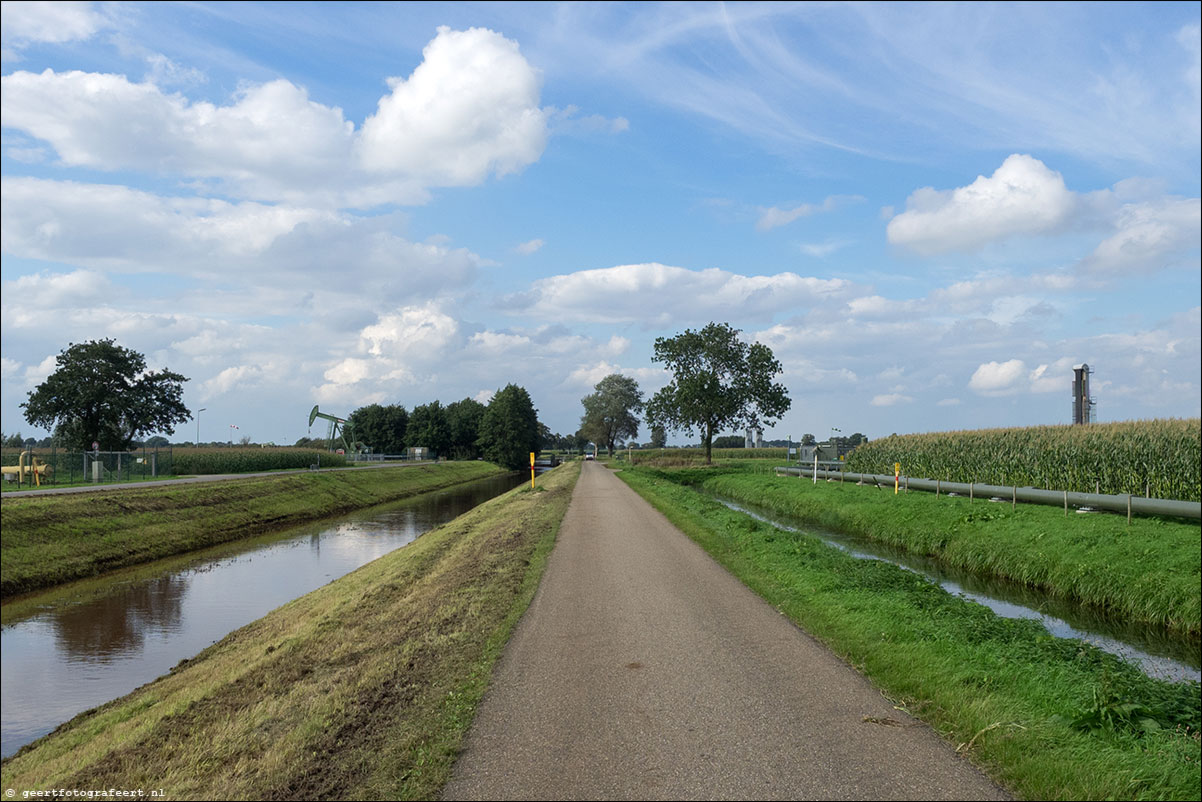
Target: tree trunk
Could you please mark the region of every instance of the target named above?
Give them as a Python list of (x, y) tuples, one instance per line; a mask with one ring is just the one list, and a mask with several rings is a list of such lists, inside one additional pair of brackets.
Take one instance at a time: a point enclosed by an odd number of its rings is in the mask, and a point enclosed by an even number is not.
[(711, 454), (712, 435), (713, 433), (711, 423), (707, 422), (705, 425), (704, 436), (705, 458), (705, 465), (712, 465)]

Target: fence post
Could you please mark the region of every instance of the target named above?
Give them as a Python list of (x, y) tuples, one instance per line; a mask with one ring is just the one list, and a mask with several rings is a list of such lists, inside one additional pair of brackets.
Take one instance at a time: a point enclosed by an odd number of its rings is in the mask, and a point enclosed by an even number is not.
[(1017, 490), (1016, 486), (1012, 486), (1012, 510), (1016, 508), (1016, 504)]
[(970, 482), (970, 505), (974, 500), (974, 482)]
[(938, 498), (940, 494), (941, 486), (941, 479), (937, 477), (937, 486), (936, 497)]

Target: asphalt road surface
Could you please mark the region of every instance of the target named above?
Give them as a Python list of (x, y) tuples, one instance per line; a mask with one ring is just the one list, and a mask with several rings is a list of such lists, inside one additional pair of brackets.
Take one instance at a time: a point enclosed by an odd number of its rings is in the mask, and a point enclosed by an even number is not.
[(443, 798), (452, 799), (1008, 799), (1008, 795), (957, 754), (928, 727), (896, 709), (870, 683), (741, 584), (602, 465), (586, 462), (539, 590), (500, 661)]

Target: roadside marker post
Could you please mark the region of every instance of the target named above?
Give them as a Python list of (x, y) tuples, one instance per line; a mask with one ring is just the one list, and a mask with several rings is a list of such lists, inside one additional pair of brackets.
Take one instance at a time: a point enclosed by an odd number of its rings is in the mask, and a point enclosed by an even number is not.
[(535, 452), (530, 452), (531, 481), (531, 489), (533, 490), (535, 487)]
[(900, 476), (900, 463), (896, 462), (894, 466), (895, 472), (894, 477), (895, 479), (895, 495), (899, 494)]

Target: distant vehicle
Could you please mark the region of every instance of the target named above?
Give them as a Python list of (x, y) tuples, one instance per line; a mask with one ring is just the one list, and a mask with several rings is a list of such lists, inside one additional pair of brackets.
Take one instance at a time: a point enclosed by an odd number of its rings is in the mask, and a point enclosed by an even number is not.
[(586, 453), (584, 457), (585, 460), (594, 460), (595, 458), (593, 453)]

